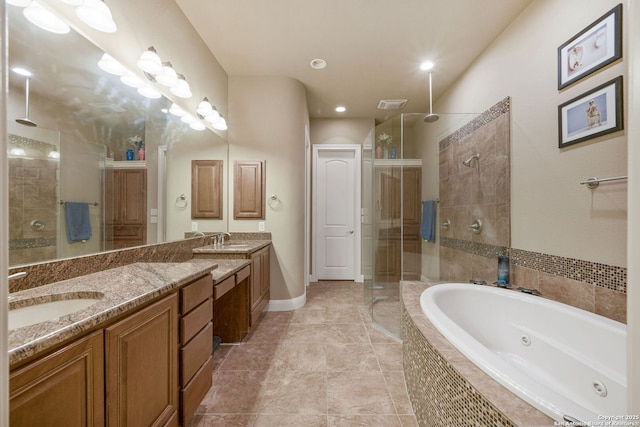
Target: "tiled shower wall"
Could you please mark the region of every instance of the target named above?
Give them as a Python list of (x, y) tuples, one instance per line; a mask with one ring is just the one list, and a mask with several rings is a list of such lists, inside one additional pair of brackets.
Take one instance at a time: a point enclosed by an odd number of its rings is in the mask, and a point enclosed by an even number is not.
[[(58, 159), (48, 159), (49, 152), (57, 149), (54, 145), (20, 136), (9, 134), (10, 147), (23, 148), (28, 155), (24, 157), (13, 157), (9, 159), (9, 250), (10, 265), (20, 264), (56, 258), (57, 212), (58, 207), (57, 202), (56, 190), (58, 183), (57, 179)], [(32, 221), (37, 221), (44, 228), (32, 227)]]
[[(439, 142), (440, 192), (440, 223), (447, 219), (452, 223), (449, 229), (440, 229), (440, 264), (441, 280), (463, 281), (474, 280), (484, 280), (490, 283), (497, 279), (497, 256), (510, 255), (511, 267), (510, 281), (517, 286), (537, 289), (546, 297), (626, 323), (626, 294), (627, 268), (517, 249), (510, 247), (509, 228), (510, 112), (510, 98), (506, 98), (467, 124)], [(476, 235), (468, 229), (474, 219), (481, 219), (483, 226), (482, 232)], [(480, 153), (480, 159), (468, 168), (461, 163), (476, 153)]]

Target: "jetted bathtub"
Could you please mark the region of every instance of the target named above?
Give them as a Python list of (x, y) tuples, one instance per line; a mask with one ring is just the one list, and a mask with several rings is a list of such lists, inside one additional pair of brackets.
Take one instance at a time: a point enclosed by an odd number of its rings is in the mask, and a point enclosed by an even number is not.
[(557, 421), (562, 421), (565, 415), (584, 422), (610, 420), (626, 414), (626, 325), (580, 309), (540, 297), (494, 287), (459, 283), (433, 285), (423, 292), (420, 299), (422, 310), (434, 326), (459, 350), (476, 365), (516, 395)]

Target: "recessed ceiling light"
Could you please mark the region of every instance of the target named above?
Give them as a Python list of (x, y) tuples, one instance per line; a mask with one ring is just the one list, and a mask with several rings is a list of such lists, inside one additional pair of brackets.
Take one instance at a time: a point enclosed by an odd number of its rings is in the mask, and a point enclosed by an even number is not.
[(326, 60), (319, 58), (315, 58), (317, 59), (313, 59), (310, 63), (310, 66), (315, 69), (324, 69), (327, 65), (327, 64)]
[(343, 106), (339, 106), (335, 108), (335, 111), (341, 113), (346, 111), (346, 107)]
[(424, 71), (428, 71), (434, 68), (435, 65), (434, 62), (430, 61), (425, 61), (420, 65), (420, 69)]

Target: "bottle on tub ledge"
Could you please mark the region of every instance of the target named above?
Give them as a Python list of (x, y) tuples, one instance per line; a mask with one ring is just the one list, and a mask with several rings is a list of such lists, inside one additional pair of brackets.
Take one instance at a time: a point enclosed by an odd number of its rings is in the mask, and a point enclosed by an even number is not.
[(507, 288), (511, 287), (511, 283), (509, 281), (509, 274), (510, 266), (509, 257), (505, 256), (498, 256), (498, 280), (494, 283), (499, 287), (503, 287)]

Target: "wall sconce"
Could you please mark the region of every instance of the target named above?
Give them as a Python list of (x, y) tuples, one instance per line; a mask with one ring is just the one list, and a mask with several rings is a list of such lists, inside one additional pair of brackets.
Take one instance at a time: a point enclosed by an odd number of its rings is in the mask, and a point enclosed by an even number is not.
[(176, 72), (173, 68), (170, 62), (164, 62), (161, 72), (155, 76), (155, 80), (159, 83), (170, 88), (177, 86), (178, 82), (178, 77)]
[(192, 98), (192, 93), (190, 89), (189, 85), (185, 78), (183, 74), (177, 74), (177, 85), (174, 87), (170, 87), (170, 91), (175, 95), (181, 98)]
[(101, 0), (84, 0), (81, 5), (78, 6), (75, 11), (77, 16), (86, 24), (95, 29), (102, 32), (111, 33), (116, 31), (117, 27), (114, 21), (109, 7)]
[(137, 63), (138, 67), (145, 72), (155, 76), (161, 72), (163, 67), (162, 62), (153, 45), (141, 54), (140, 58)]

